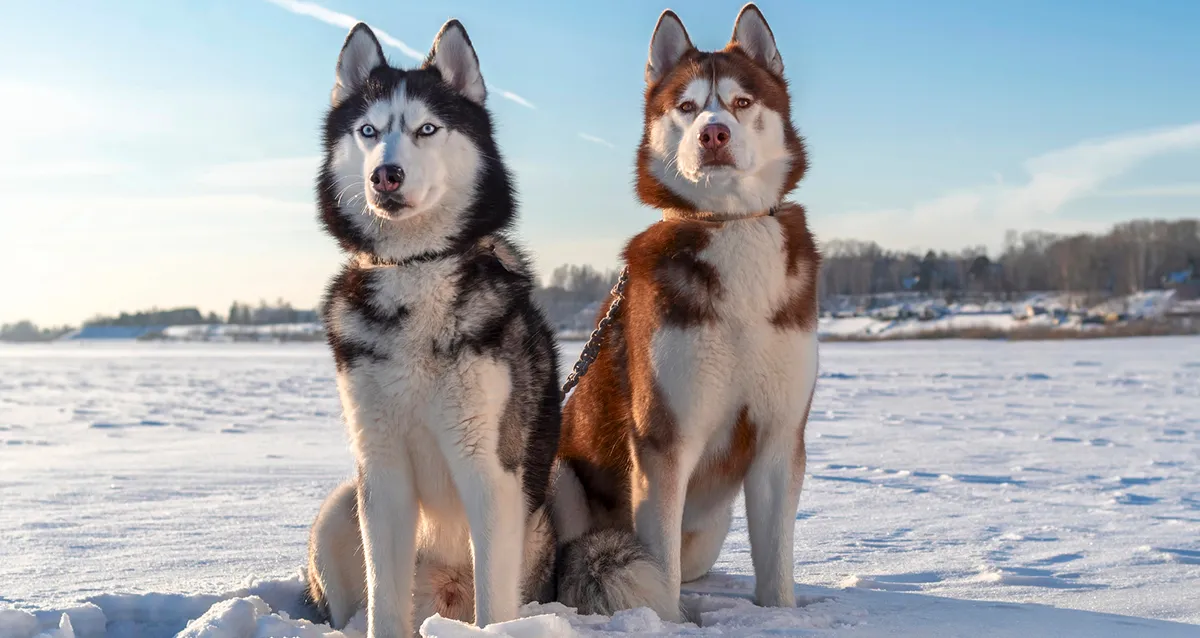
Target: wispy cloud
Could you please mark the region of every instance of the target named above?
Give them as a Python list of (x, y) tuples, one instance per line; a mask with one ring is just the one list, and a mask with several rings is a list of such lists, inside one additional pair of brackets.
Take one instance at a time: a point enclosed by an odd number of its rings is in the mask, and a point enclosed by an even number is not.
[[(362, 21), (350, 15), (331, 10), (316, 3), (303, 0), (265, 0), (295, 14), (313, 18), (322, 22), (348, 30)], [(372, 25), (371, 30), (382, 44), (399, 50), (408, 57), (420, 61), (425, 60), (425, 54), (413, 48), (401, 40)], [(530, 109), (536, 109), (535, 105), (525, 98), (515, 93), (489, 85), (489, 90), (496, 92), (502, 97)]]
[[(847, 211), (815, 220), (821, 235), (827, 238), (861, 236), (865, 227), (891, 247), (961, 248), (964, 244), (996, 246), (1007, 229), (1081, 230), (1089, 228), (1089, 222), (1056, 218), (1057, 214), (1069, 203), (1099, 194), (1104, 184), (1152, 158), (1200, 148), (1200, 122), (1185, 125), (1150, 131), (1134, 132), (1102, 140), (1090, 140), (1032, 158), (1023, 164), (1028, 177), (1023, 182), (1009, 183), (999, 180), (953, 191), (939, 197), (903, 208), (867, 211)], [(1098, 221), (1090, 225), (1094, 231), (1103, 225)]]
[[(334, 11), (315, 3), (302, 0), (265, 0), (268, 2), (296, 14), (313, 18), (325, 23), (348, 30), (352, 28), (361, 21), (350, 15)], [(398, 49), (407, 56), (416, 60), (424, 60), (424, 54), (373, 25), (371, 29), (381, 44)]]
[(530, 109), (536, 110), (536, 106), (523, 97), (513, 92), (502, 89), (493, 85), (489, 85), (489, 90), (494, 91), (504, 98)]
[(615, 148), (615, 145), (605, 139), (585, 133), (581, 132), (577, 134), (581, 139), (610, 148)]
[(1068, 202), (1091, 193), (1104, 182), (1125, 173), (1136, 165), (1153, 157), (1179, 151), (1200, 148), (1200, 122), (1188, 125), (1149, 132), (1128, 134), (1100, 141), (1089, 141), (1031, 159), (1025, 165), (1032, 178), (1023, 186), (1012, 190), (1002, 201), (998, 213), (1029, 217), (1040, 214), (1052, 214)]

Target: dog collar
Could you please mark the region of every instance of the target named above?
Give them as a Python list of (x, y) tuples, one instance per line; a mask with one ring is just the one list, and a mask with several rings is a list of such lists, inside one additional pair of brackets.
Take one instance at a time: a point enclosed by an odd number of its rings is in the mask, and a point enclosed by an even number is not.
[(752, 213), (720, 213), (704, 211), (693, 211), (669, 208), (663, 210), (663, 221), (704, 221), (720, 223), (772, 216), (776, 216), (778, 206), (774, 206), (764, 211), (760, 211)]
[(374, 266), (393, 267), (400, 266), (404, 266), (435, 261), (451, 257), (464, 252), (463, 250), (450, 248), (438, 251), (429, 251), (410, 256), (399, 260), (383, 259), (372, 256), (368, 258), (369, 263)]
[(422, 252), (399, 260), (382, 259), (377, 257), (371, 256), (366, 257), (367, 263), (374, 266), (399, 267), (431, 262), (482, 251), (495, 255), (496, 251), (495, 244), (485, 237), (472, 244), (456, 245), (440, 250)]

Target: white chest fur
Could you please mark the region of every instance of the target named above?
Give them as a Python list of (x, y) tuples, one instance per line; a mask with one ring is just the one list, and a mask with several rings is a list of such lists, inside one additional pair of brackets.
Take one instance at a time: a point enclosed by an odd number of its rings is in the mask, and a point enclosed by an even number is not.
[(699, 253), (698, 258), (716, 269), (721, 286), (715, 309), (722, 322), (753, 324), (768, 321), (776, 308), (786, 300), (789, 291), (783, 226), (773, 217), (762, 217), (756, 219), (728, 222), (710, 233), (708, 245)]
[[(386, 356), (380, 360), (363, 360), (339, 373), (338, 384), (356, 452), (378, 454), (386, 450), (412, 446), (415, 440), (439, 439), (456, 430), (469, 429), (470, 424), (495, 423), (507, 399), (510, 380), (508, 368), (493, 358), (464, 351), (453, 353), (451, 346), (460, 335), (460, 322), (455, 312), (459, 304), (458, 264), (450, 260), (397, 268), (382, 268), (372, 272), (366, 302), (368, 308), (357, 307), (344, 297), (333, 299), (333, 328), (345, 337), (365, 344), (371, 351)], [(470, 436), (457, 432), (458, 440), (469, 443)], [(394, 315), (394, 321), (382, 322), (378, 317)], [(413, 430), (420, 430), (421, 436), (413, 438)]]
[(651, 346), (652, 363), (657, 381), (686, 439), (690, 432), (704, 441), (731, 426), (739, 410), (747, 408), (750, 419), (761, 427), (788, 420), (788, 412), (800, 418), (815, 380), (817, 357), (816, 335), (793, 327), (776, 325), (772, 319), (801, 286), (809, 285), (809, 275), (803, 265), (789, 276), (784, 229), (776, 218), (766, 217), (727, 223), (713, 231), (697, 258), (715, 269), (720, 287), (712, 302), (715, 319), (692, 327), (664, 326), (655, 332)]

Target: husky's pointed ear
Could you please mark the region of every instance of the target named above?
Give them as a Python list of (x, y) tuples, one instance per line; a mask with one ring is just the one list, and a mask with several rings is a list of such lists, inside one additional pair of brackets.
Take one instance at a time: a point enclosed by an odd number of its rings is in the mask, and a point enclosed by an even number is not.
[(386, 62), (381, 46), (370, 28), (364, 23), (360, 22), (353, 27), (346, 39), (339, 56), (336, 69), (335, 85), (332, 91), (331, 100), (335, 106), (343, 101), (350, 95), (362, 87), (373, 70)]
[(783, 77), (783, 63), (772, 32), (763, 15), (754, 3), (748, 3), (741, 10), (735, 22), (730, 44), (738, 46), (747, 54), (765, 68), (776, 75)]
[(481, 74), (478, 58), (464, 27), (458, 20), (452, 19), (445, 23), (437, 35), (424, 65), (427, 69), (430, 65), (439, 71), (444, 82), (471, 101), (482, 104), (486, 97), (486, 87)]
[(651, 38), (649, 57), (646, 68), (646, 83), (654, 84), (663, 78), (680, 60), (685, 54), (694, 48), (683, 24), (676, 14), (668, 9), (661, 14)]

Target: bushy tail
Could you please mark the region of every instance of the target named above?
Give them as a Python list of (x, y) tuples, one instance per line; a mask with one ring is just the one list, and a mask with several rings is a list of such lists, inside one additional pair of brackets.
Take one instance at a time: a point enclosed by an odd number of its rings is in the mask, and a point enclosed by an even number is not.
[(620, 610), (648, 606), (664, 619), (679, 619), (679, 601), (672, 598), (664, 570), (630, 531), (609, 528), (590, 531), (560, 546), (556, 563), (558, 586), (558, 600), (565, 605), (577, 608), (580, 613), (610, 615)]

